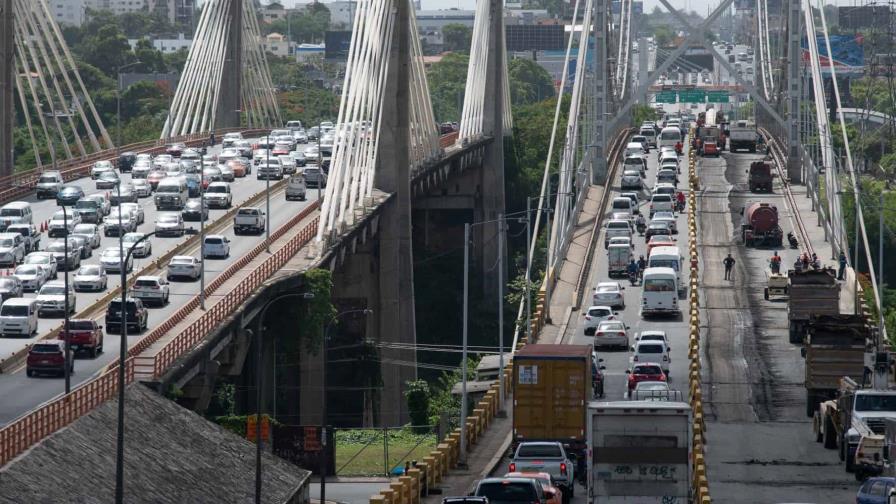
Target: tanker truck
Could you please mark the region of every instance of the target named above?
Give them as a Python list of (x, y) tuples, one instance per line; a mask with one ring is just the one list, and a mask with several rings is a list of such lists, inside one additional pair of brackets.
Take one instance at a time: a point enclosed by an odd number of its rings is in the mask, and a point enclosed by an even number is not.
[(742, 210), (743, 220), (741, 227), (743, 241), (746, 246), (768, 246), (781, 247), (783, 242), (783, 233), (779, 223), (779, 217), (777, 207), (768, 203), (753, 202)]

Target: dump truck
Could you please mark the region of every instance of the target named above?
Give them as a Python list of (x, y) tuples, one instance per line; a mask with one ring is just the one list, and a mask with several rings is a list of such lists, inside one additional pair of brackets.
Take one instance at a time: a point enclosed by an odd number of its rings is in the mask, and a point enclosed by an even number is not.
[(836, 275), (833, 269), (828, 268), (816, 270), (788, 270), (788, 304), (789, 342), (796, 344), (803, 343), (806, 325), (810, 320), (812, 316), (839, 315), (839, 308), (840, 286), (836, 279)]
[(756, 152), (757, 148), (757, 131), (755, 127), (738, 126), (729, 128), (729, 149), (732, 153), (738, 150), (747, 150), (750, 152)]
[(762, 191), (771, 192), (773, 187), (773, 167), (770, 161), (757, 161), (751, 163), (750, 168), (747, 170), (749, 190), (752, 192), (757, 192)]
[(600, 402), (594, 401), (588, 405), (588, 444), (591, 454), (587, 468), (591, 502), (596, 504), (633, 503), (691, 503), (691, 484), (693, 467), (691, 463), (691, 406), (687, 403), (674, 401), (628, 401)]
[(861, 381), (864, 375), (866, 353), (872, 336), (871, 329), (862, 315), (812, 315), (805, 325), (804, 347), (800, 350), (805, 362), (806, 413), (811, 419), (817, 411), (819, 403), (836, 397), (842, 377), (847, 376), (855, 380)]
[(557, 441), (562, 443), (567, 453), (576, 459), (579, 475), (585, 475), (587, 404), (593, 398), (592, 373), (592, 345), (529, 344), (516, 353), (513, 360), (513, 388), (514, 392), (513, 413), (513, 450), (520, 442), (537, 441)]
[(754, 202), (743, 209), (743, 221), (741, 228), (743, 242), (747, 246), (770, 246), (781, 247), (783, 242), (783, 233), (779, 223), (779, 216), (777, 206), (762, 202)]

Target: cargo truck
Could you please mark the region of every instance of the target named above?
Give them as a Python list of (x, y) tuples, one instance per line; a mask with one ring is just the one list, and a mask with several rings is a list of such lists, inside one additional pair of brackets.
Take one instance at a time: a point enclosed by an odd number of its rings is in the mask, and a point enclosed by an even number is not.
[(747, 150), (750, 152), (755, 153), (757, 149), (757, 132), (755, 128), (736, 126), (729, 129), (729, 149), (732, 153), (738, 150)]
[(588, 444), (591, 456), (587, 465), (589, 502), (596, 504), (633, 503), (691, 503), (692, 466), (691, 461), (691, 406), (684, 402), (654, 401), (633, 401), (599, 402), (590, 402), (588, 409)]
[(529, 344), (514, 355), (513, 388), (514, 392), (513, 411), (513, 450), (520, 442), (539, 441), (556, 441), (562, 443), (568, 455), (575, 459), (579, 476), (584, 474), (586, 443), (587, 403), (593, 398), (592, 371), (592, 345)]
[(829, 268), (816, 270), (788, 270), (788, 304), (789, 342), (796, 344), (803, 343), (805, 332), (805, 327), (813, 315), (817, 316), (828, 315), (839, 315), (839, 306), (840, 286), (837, 281), (835, 271)]
[(767, 161), (757, 161), (751, 163), (750, 168), (747, 170), (749, 190), (752, 192), (757, 192), (762, 191), (771, 192), (773, 187), (773, 175), (771, 162)]
[(779, 223), (779, 216), (777, 207), (768, 203), (754, 202), (743, 209), (743, 221), (741, 228), (743, 242), (747, 246), (770, 246), (781, 247), (783, 242), (783, 233)]
[(862, 315), (813, 315), (805, 325), (804, 344), (801, 354), (805, 360), (806, 413), (809, 418), (814, 416), (821, 402), (835, 397), (842, 377), (847, 376), (860, 382), (863, 378), (865, 366), (865, 357), (871, 338), (871, 329)]

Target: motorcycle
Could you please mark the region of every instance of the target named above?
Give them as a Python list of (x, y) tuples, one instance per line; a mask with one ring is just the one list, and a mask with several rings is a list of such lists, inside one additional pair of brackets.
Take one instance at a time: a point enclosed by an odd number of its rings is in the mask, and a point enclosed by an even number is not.
[(792, 249), (797, 249), (798, 247), (798, 241), (797, 239), (792, 232), (788, 232), (787, 237), (788, 242), (789, 244)]
[(630, 284), (631, 286), (635, 286), (638, 284), (638, 280), (639, 276), (637, 272), (630, 272), (628, 273)]
[(644, 236), (646, 229), (646, 223), (641, 222), (637, 222), (639, 223), (636, 223), (636, 229), (640, 236)]
[(684, 201), (680, 201), (676, 200), (675, 204), (675, 208), (677, 212), (682, 213), (685, 209), (686, 204)]

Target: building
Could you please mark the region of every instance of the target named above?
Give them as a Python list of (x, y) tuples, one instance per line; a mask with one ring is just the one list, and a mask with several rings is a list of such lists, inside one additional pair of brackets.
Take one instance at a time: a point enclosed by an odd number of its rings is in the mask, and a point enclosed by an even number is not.
[[(189, 50), (192, 43), (192, 38), (186, 38), (182, 32), (176, 39), (155, 39), (151, 40), (152, 46), (157, 50), (163, 53), (168, 54), (176, 52), (182, 49)], [(136, 46), (138, 39), (129, 39), (128, 42), (133, 50)]]
[(475, 12), (471, 10), (448, 9), (450, 10), (421, 10), (416, 12), (418, 31), (420, 38), (426, 45), (439, 48), (443, 45), (442, 30), (443, 27), (450, 24), (460, 24), (468, 27), (472, 30)]
[(86, 18), (86, 10), (89, 5), (88, 0), (57, 0), (48, 2), (48, 6), (57, 24), (64, 24), (74, 26), (81, 26)]
[(566, 46), (565, 33), (565, 26), (556, 24), (551, 25), (512, 25), (506, 26), (506, 45), (508, 51), (528, 51), (532, 50), (541, 51), (563, 50)]
[(116, 15), (138, 12), (152, 12), (161, 15), (171, 23), (192, 26), (196, 8), (196, 0), (49, 0), (48, 5), (57, 23), (79, 26), (86, 21), (88, 9), (96, 11), (109, 11)]
[(273, 2), (269, 4), (261, 6), (260, 11), (262, 17), (262, 21), (267, 24), (287, 18), (287, 10), (281, 3)]
[(288, 41), (284, 35), (274, 32), (264, 37), (262, 42), (264, 50), (276, 56), (288, 56), (293, 53), (294, 45), (292, 42)]
[(147, 6), (148, 10), (164, 17), (172, 24), (178, 24), (186, 26), (192, 26), (194, 21), (194, 16), (196, 12), (196, 0), (147, 0)]
[(349, 29), (352, 27), (357, 5), (357, 2), (353, 0), (347, 1), (336, 1), (324, 4), (330, 11), (330, 28), (336, 30)]
[[(148, 10), (147, 0), (86, 0), (85, 2), (87, 7), (94, 10), (104, 10), (109, 11), (117, 15)], [(64, 2), (70, 1), (68, 0), (61, 0)], [(52, 0), (57, 2), (60, 0)]]
[[(847, 30), (858, 30), (871, 28), (886, 31), (890, 24), (892, 13), (891, 9), (889, 5), (866, 5), (864, 6), (846, 6), (838, 7), (837, 12), (837, 16), (839, 19), (839, 28)], [(829, 24), (833, 21), (828, 20)]]
[(505, 25), (531, 25), (542, 24), (553, 19), (544, 9), (505, 9), (504, 16)]
[(306, 62), (315, 59), (323, 59), (325, 56), (325, 44), (300, 44), (294, 48), (294, 51), (297, 62)]

